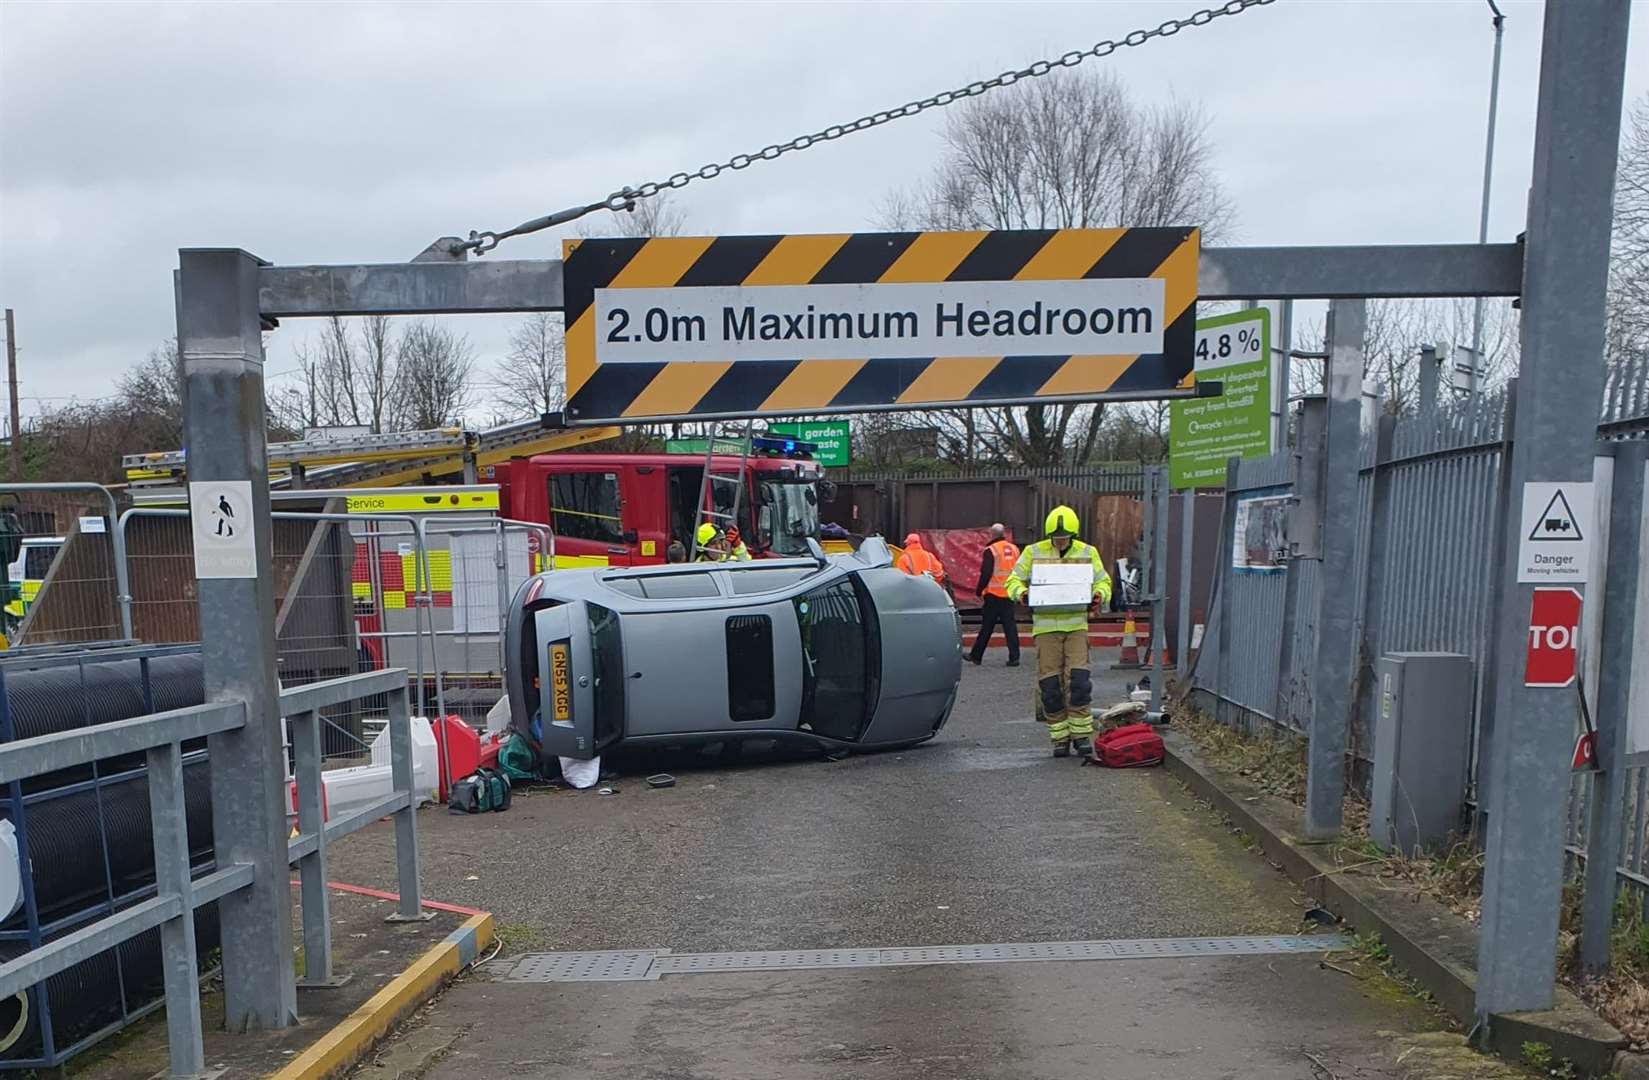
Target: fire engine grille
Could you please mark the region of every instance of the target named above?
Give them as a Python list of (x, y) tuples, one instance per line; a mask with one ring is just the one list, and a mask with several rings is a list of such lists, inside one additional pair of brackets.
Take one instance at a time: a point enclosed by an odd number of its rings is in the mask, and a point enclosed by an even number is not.
[(1220, 957), (1331, 952), (1349, 947), (1348, 939), (1335, 935), (1176, 938), (945, 946), (672, 954), (666, 950), (571, 952), (528, 954), (489, 964), (486, 971), (496, 980), (510, 982), (650, 981), (666, 975), (738, 972), (1046, 961), (1125, 960)]

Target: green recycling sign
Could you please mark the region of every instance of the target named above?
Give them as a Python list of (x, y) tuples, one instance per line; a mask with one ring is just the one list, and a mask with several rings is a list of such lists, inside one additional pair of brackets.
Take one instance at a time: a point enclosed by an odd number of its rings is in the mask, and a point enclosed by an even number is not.
[(1260, 307), (1197, 321), (1195, 373), (1198, 378), (1222, 383), (1221, 396), (1171, 402), (1170, 410), (1170, 482), (1172, 488), (1224, 487), (1228, 457), (1264, 457), (1271, 452), (1271, 381), (1270, 312)]
[(850, 422), (845, 420), (827, 420), (769, 424), (767, 430), (771, 434), (794, 438), (818, 446), (813, 459), (823, 467), (847, 467), (851, 460)]

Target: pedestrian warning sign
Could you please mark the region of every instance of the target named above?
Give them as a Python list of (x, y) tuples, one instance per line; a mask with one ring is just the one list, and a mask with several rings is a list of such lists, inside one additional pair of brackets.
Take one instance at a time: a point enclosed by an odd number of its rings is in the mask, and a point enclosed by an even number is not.
[(1520, 526), (1518, 581), (1536, 583), (1588, 581), (1593, 510), (1593, 486), (1591, 482), (1528, 482), (1524, 486)]
[(252, 523), (252, 493), (250, 481), (219, 481), (215, 482), (189, 482), (189, 496), (196, 575), (197, 579), (252, 578), (257, 576), (255, 532)]

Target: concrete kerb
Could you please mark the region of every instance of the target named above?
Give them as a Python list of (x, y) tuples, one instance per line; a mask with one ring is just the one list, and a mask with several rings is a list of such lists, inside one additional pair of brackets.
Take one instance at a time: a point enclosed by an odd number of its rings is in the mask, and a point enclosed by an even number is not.
[(438, 944), (432, 947), (323, 1037), (272, 1075), (269, 1080), (331, 1080), (362, 1059), (398, 1022), (432, 997), (450, 980), (470, 964), (494, 939), (494, 922), (491, 913), (474, 914)]
[[(1376, 933), (1390, 950), (1393, 962), (1465, 1026), (1475, 1022), (1477, 931), (1437, 902), (1423, 897), (1398, 901), (1355, 875), (1344, 874), (1327, 856), (1327, 849), (1304, 842), (1301, 809), (1201, 760), (1183, 736), (1167, 732), (1167, 770), (1249, 835), (1307, 895), (1361, 933)], [(1490, 1043), (1495, 1052), (1510, 1060), (1520, 1060), (1524, 1042), (1550, 1045), (1554, 1061), (1567, 1059), (1587, 1075), (1610, 1073), (1628, 1040), (1567, 990), (1558, 987), (1553, 1008), (1537, 1012), (1496, 1014), (1490, 1022)]]

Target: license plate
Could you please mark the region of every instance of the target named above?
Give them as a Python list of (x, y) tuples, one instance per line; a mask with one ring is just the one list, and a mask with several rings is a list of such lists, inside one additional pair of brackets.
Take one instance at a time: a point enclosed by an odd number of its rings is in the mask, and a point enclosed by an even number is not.
[(565, 721), (570, 719), (571, 710), (570, 702), (569, 653), (568, 643), (562, 642), (550, 645), (550, 661), (552, 681), (552, 718), (556, 721)]

